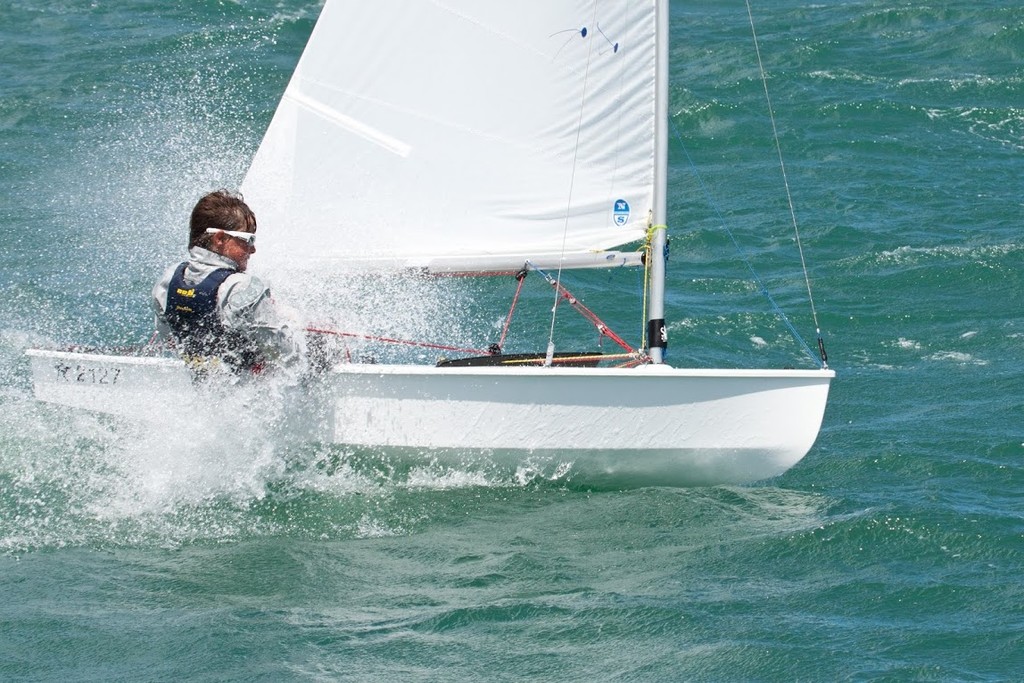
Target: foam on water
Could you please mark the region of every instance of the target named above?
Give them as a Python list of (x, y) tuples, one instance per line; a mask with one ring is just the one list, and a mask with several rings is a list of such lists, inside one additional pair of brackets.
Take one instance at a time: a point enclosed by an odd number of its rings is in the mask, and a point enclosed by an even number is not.
[[(36, 405), (28, 396), (3, 396), (5, 429), (18, 424), (18, 435), (5, 437), (2, 442), (4, 461), (0, 463), (0, 548), (17, 553), (36, 547), (145, 545), (176, 545), (180, 543), (276, 534), (288, 528), (295, 534), (322, 533), (325, 525), (332, 527), (329, 537), (360, 535), (375, 524), (392, 527), (386, 515), (378, 519), (375, 510), (404, 491), (450, 491), (469, 488), (522, 488), (537, 480), (536, 474), (510, 473), (477, 464), (463, 467), (428, 462), (419, 466), (380, 467), (386, 456), (375, 458), (369, 463), (350, 460), (343, 454), (318, 452), (294, 440), (275, 425), (266, 410), (266, 396), (259, 397), (261, 412), (255, 414), (232, 404), (187, 417), (186, 424), (144, 427), (82, 412)], [(275, 509), (327, 505), (328, 514), (315, 514), (308, 511), (300, 519), (275, 515)], [(306, 515), (312, 514), (319, 519), (308, 525)]]
[(562, 486), (572, 481), (572, 461), (537, 457), (511, 469), (479, 454), (460, 460), (409, 457), (375, 450), (360, 452), (311, 440), (305, 410), (308, 389), (297, 379), (283, 374), (209, 390), (183, 400), (169, 394), (148, 408), (155, 418), (141, 422), (37, 403), (27, 387), (7, 387), (0, 396), (0, 547), (6, 552), (69, 546), (119, 547), (140, 546), (175, 547), (179, 544), (266, 536), (284, 532), (334, 539), (409, 533), (424, 516), (403, 510), (402, 497), (476, 489), (521, 490), (544, 486)]

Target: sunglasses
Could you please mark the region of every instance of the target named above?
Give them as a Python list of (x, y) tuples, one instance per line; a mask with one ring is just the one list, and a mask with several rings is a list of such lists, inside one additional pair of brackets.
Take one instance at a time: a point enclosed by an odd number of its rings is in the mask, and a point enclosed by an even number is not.
[(256, 235), (253, 233), (247, 232), (226, 230), (214, 228), (207, 228), (205, 232), (208, 233), (223, 233), (241, 240), (245, 242), (250, 248), (255, 246)]

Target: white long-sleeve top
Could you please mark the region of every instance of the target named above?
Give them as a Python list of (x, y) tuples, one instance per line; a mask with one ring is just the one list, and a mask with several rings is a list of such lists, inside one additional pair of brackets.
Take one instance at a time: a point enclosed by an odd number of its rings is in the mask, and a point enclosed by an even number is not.
[[(281, 367), (298, 365), (304, 357), (304, 347), (299, 326), (280, 311), (271, 298), (269, 287), (259, 278), (244, 272), (236, 272), (229, 276), (218, 289), (217, 310), (221, 323), (228, 329), (236, 331), (254, 342), (268, 362)], [(183, 277), (188, 285), (197, 285), (217, 269), (226, 268), (237, 270), (238, 264), (230, 259), (201, 247), (194, 247), (189, 250), (189, 260)], [(172, 340), (173, 335), (165, 317), (169, 284), (179, 264), (174, 264), (167, 269), (151, 291), (158, 337), (163, 340)]]

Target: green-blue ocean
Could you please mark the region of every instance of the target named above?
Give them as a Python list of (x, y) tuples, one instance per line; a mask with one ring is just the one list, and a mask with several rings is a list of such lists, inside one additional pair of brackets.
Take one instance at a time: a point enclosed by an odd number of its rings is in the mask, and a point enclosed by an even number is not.
[[(559, 471), (302, 452), (268, 434), (196, 435), (188, 419), (205, 406), (168, 403), (169, 428), (158, 434), (114, 418), (35, 402), (25, 350), (69, 345), (131, 346), (151, 335), (150, 287), (165, 266), (183, 257), (188, 212), (201, 193), (239, 185), (321, 8), (317, 0), (50, 0), (0, 0), (0, 681), (1024, 681), (1024, 5), (993, 0), (753, 0), (751, 9), (822, 337), (836, 375), (818, 442), (799, 464), (775, 479), (728, 487), (591, 486)], [(746, 5), (735, 0), (671, 0), (669, 362), (694, 367), (814, 366), (760, 290), (762, 284), (813, 348), (816, 336)], [(636, 276), (570, 275), (593, 309), (636, 338)], [(512, 290), (504, 283), (467, 285), (503, 316)], [(388, 315), (402, 320), (400, 299)]]

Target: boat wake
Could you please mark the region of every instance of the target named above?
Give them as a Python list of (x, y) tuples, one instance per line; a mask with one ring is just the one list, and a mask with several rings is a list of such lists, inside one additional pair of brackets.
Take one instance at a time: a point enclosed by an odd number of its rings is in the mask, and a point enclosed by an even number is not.
[(388, 536), (409, 533), (453, 492), (503, 491), (562, 486), (571, 481), (572, 463), (539, 459), (513, 467), (501, 466), (480, 455), (445, 462), (382, 451), (363, 451), (308, 440), (308, 434), (291, 420), (294, 384), (282, 381), (235, 388), (223, 401), (196, 405), (172, 400), (145, 408), (164, 415), (163, 420), (142, 422), (36, 402), (29, 387), (4, 383), (0, 400), (0, 552), (17, 553), (53, 547), (168, 547), (285, 534), (318, 539)]

